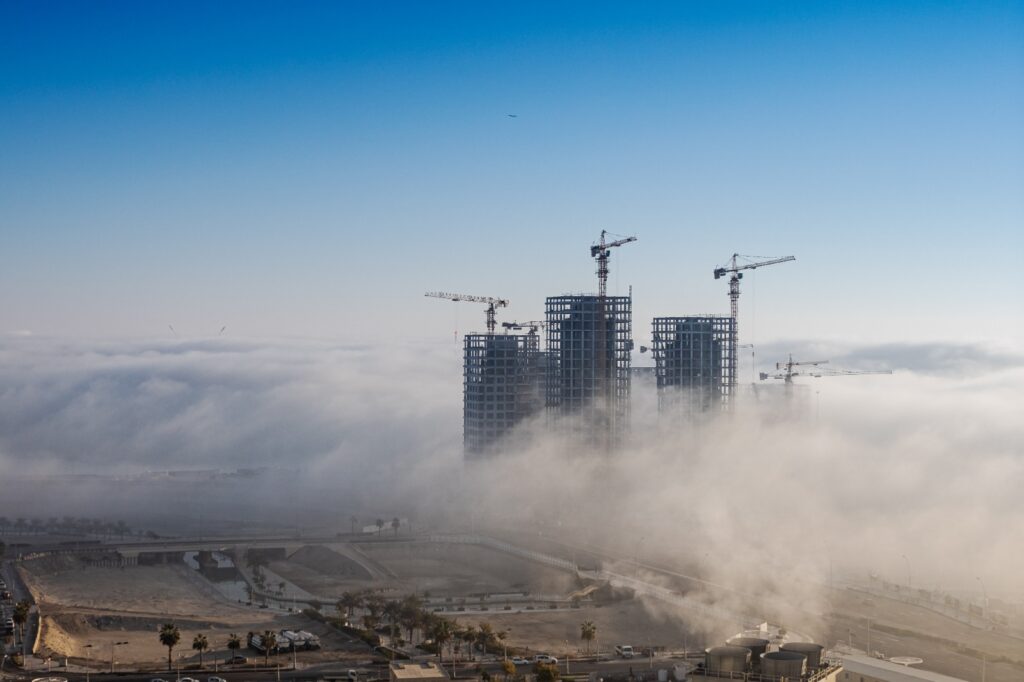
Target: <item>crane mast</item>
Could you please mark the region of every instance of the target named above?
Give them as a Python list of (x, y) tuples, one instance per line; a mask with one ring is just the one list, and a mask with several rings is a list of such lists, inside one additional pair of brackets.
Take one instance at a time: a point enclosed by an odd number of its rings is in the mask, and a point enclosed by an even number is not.
[(609, 268), (610, 248), (619, 247), (623, 245), (638, 240), (635, 236), (626, 237), (615, 241), (609, 242), (605, 240), (607, 232), (602, 229), (599, 242), (590, 247), (592, 257), (596, 259), (598, 264), (599, 297), (603, 299), (606, 297)]
[(483, 303), (487, 305), (486, 311), (486, 322), (488, 333), (493, 335), (496, 325), (496, 307), (508, 307), (508, 300), (494, 297), (488, 297), (458, 294), (443, 292), (427, 292), (424, 296), (429, 297), (438, 298), (457, 302), (460, 301)]
[(733, 320), (731, 339), (732, 385), (730, 391), (735, 388), (735, 378), (737, 373), (736, 360), (736, 349), (738, 345), (738, 304), (740, 293), (740, 280), (743, 276), (742, 271), (796, 260), (794, 256), (764, 259), (749, 263), (738, 263), (738, 258), (752, 258), (748, 256), (742, 256), (735, 252), (724, 266), (719, 267), (714, 270), (714, 276), (716, 280), (730, 273), (729, 284), (730, 314)]

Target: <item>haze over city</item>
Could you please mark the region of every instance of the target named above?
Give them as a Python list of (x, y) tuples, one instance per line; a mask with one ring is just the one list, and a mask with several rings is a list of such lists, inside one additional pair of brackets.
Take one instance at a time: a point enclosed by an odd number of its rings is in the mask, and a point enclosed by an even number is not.
[[(966, 680), (1024, 680), (1024, 507), (1018, 494), (1024, 481), (1024, 289), (1016, 273), (1024, 246), (1024, 9), (1022, 3), (777, 3), (125, 3), (9, 2), (0, 7), (0, 531), (5, 578), (32, 604), (29, 636), (14, 627), (6, 649), (29, 674), (62, 657), (67, 678), (87, 674), (90, 642), (122, 636), (133, 673), (147, 679), (170, 659), (151, 631), (173, 615), (189, 637), (240, 629), (315, 632), (319, 652), (289, 674), (312, 681), (355, 670), (357, 681), (401, 675), (359, 640), (426, 662), (438, 618), (508, 628), (507, 650), (581, 657), (584, 673), (637, 682), (621, 646), (646, 640), (652, 664), (712, 678), (724, 639), (757, 633), (778, 650), (798, 636), (824, 646), (833, 667), (805, 664), (803, 675), (838, 681), (873, 659)], [(363, 617), (370, 599), (416, 598), (432, 615), (402, 641)], [(580, 619), (619, 641), (618, 664), (580, 651)], [(480, 654), (455, 677), (497, 673), (508, 652), (485, 640)], [(743, 269), (736, 318), (730, 316), (730, 257)], [(504, 614), (478, 612), (488, 597), (518, 593)], [(496, 299), (496, 329), (488, 333), (484, 304), (463, 295)], [(74, 518), (126, 523), (133, 533), (99, 530)], [(265, 595), (262, 570), (281, 580), (276, 602)], [(744, 673), (773, 679), (755, 651)], [(607, 239), (607, 297), (596, 271)], [(342, 594), (362, 594), (363, 607), (337, 608)], [(872, 647), (873, 626), (893, 641)], [(446, 612), (453, 598), (472, 614)]]

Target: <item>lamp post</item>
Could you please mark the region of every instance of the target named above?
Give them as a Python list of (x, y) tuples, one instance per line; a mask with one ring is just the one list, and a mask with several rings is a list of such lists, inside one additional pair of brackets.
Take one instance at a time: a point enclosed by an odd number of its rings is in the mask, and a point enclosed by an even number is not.
[(989, 605), (989, 601), (984, 583), (980, 576), (976, 576), (976, 579), (979, 583), (981, 587), (983, 594), (984, 600), (984, 604), (983, 619), (987, 614)]
[(121, 641), (117, 642), (111, 642), (111, 654), (110, 669), (110, 673), (114, 673), (114, 663), (115, 665), (114, 657), (115, 647), (119, 645), (124, 645), (129, 643), (126, 641)]
[(906, 563), (907, 568), (908, 582), (908, 592), (912, 586), (912, 577), (910, 564), (909, 560), (905, 554), (902, 555), (902, 557)]
[(93, 648), (93, 644), (88, 644), (83, 647), (86, 651), (86, 682), (89, 682), (91, 659), (89, 649)]

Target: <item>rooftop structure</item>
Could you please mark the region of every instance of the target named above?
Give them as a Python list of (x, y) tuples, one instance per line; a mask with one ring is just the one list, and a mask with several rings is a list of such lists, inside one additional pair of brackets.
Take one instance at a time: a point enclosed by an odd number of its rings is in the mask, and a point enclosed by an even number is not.
[(654, 318), (652, 328), (652, 350), (655, 361), (659, 410), (693, 415), (731, 406), (736, 378), (735, 319), (729, 316), (701, 315), (697, 316)]
[(843, 655), (842, 659), (843, 669), (838, 678), (837, 682), (965, 682), (964, 680), (937, 673), (919, 669), (863, 655)]
[(544, 403), (542, 383), (543, 375), (543, 358), (539, 349), (539, 337), (535, 334), (470, 334), (465, 336), (464, 347), (464, 447), (467, 458), (480, 457), (492, 452), (499, 441), (526, 418), (540, 411)]
[(449, 677), (445, 671), (434, 662), (392, 662), (389, 667), (390, 682), (398, 682), (406, 680), (448, 680)]
[(549, 370), (546, 385), (546, 405), (553, 416), (580, 416), (580, 426), (594, 437), (595, 441), (608, 445), (618, 440), (627, 423), (630, 392), (630, 356), (632, 348), (631, 310), (632, 296), (565, 295), (546, 298), (547, 344)]

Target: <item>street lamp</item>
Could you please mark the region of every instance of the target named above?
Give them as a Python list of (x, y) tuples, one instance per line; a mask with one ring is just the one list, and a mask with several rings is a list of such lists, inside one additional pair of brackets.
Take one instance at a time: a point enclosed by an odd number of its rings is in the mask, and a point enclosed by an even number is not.
[(119, 645), (124, 645), (129, 643), (126, 641), (121, 641), (117, 642), (111, 642), (111, 654), (110, 669), (110, 673), (114, 673), (114, 655), (115, 647)]
[(908, 580), (908, 592), (912, 586), (911, 577), (912, 579), (910, 564), (909, 560), (905, 554), (902, 555), (902, 557), (906, 563), (907, 568)]
[[(86, 682), (89, 682), (91, 659), (90, 652), (86, 650)], [(93, 648), (93, 644), (86, 644), (83, 648), (87, 650)]]
[(983, 617), (987, 613), (989, 605), (989, 601), (984, 583), (980, 576), (976, 576), (976, 579), (979, 583), (982, 589), (983, 594), (984, 598), (984, 606), (985, 610), (983, 613)]

